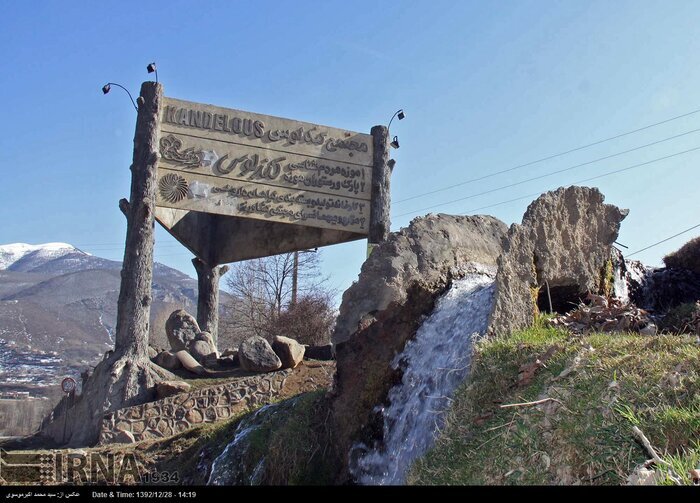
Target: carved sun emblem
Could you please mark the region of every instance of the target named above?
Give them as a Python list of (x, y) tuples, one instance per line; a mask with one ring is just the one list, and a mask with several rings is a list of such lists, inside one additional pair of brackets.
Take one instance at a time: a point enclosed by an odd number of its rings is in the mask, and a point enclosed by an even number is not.
[(182, 177), (173, 173), (169, 173), (160, 178), (158, 185), (159, 191), (164, 200), (173, 203), (178, 202), (186, 197), (189, 188), (186, 180)]

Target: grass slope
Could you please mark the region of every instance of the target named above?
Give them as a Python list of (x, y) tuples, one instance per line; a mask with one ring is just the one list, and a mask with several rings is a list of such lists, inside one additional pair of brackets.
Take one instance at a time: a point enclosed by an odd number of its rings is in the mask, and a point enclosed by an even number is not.
[[(481, 341), (476, 347), (471, 379), (456, 394), (454, 404), (434, 448), (412, 468), (408, 482), (414, 484), (542, 484), (623, 484), (636, 467), (650, 457), (634, 439), (631, 428), (638, 426), (684, 484), (691, 483), (689, 471), (700, 464), (700, 346), (695, 336), (680, 335), (642, 336), (635, 334), (593, 334), (582, 337), (573, 337), (560, 330), (539, 326), (507, 337)], [(668, 469), (661, 469), (658, 475), (660, 483), (674, 483), (668, 476)], [(546, 399), (542, 404), (501, 407)], [(539, 357), (545, 365), (536, 364)]]

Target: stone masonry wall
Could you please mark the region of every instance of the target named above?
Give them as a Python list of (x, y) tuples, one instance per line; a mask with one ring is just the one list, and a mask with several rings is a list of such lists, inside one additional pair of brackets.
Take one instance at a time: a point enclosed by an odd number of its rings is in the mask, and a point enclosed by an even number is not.
[(118, 442), (129, 435), (121, 432), (129, 432), (136, 442), (147, 439), (167, 437), (203, 423), (211, 423), (224, 420), (249, 408), (269, 402), (280, 393), (291, 370), (284, 370), (265, 374), (242, 378), (223, 384), (198, 389), (188, 393), (183, 393), (153, 402), (121, 409), (106, 415), (103, 420), (99, 443), (104, 444)]

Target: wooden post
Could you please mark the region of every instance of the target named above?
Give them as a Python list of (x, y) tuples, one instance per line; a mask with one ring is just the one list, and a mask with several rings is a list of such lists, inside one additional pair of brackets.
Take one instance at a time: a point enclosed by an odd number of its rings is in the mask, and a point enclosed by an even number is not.
[(368, 242), (368, 256), (373, 247), (387, 239), (390, 232), (390, 180), (392, 169), (389, 159), (390, 155), (389, 132), (387, 126), (375, 126), (370, 130), (373, 138), (373, 163), (371, 197), (370, 218)]
[(208, 264), (199, 258), (195, 257), (192, 261), (198, 276), (198, 292), (197, 321), (202, 331), (207, 331), (212, 335), (215, 344), (218, 348), (219, 301), (219, 285), (220, 279), (230, 268), (226, 265), (213, 267)]
[(155, 400), (155, 384), (165, 380), (173, 380), (174, 375), (150, 361), (148, 354), (149, 322), (152, 294), (153, 250), (154, 244), (154, 214), (158, 151), (158, 124), (163, 92), (161, 85), (153, 82), (142, 83), (134, 141), (130, 201), (121, 200), (119, 206), (127, 219), (126, 241), (117, 311), (115, 350), (107, 352), (92, 374), (84, 381), (81, 394), (62, 411), (65, 416), (63, 426), (57, 421), (56, 411), (60, 411), (60, 404), (54, 413), (54, 419), (43, 427), (42, 431), (49, 437), (73, 447), (91, 446), (99, 441), (104, 414), (126, 407), (138, 405)]
[(120, 203), (122, 210), (126, 210), (127, 218), (127, 228), (124, 258), (121, 273), (121, 283), (118, 305), (115, 344), (115, 353), (120, 354), (128, 351), (138, 358), (148, 359), (149, 318), (152, 299), (152, 283), (154, 232), (154, 213), (157, 163), (159, 158), (158, 147), (158, 129), (159, 113), (163, 92), (161, 84), (152, 82), (143, 82), (141, 89), (134, 141), (130, 198), (127, 205)]

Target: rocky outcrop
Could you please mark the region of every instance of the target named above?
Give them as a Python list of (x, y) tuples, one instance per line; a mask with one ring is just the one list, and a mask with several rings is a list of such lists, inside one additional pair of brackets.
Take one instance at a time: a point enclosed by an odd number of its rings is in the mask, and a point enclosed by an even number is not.
[(173, 352), (187, 349), (187, 344), (196, 339), (197, 335), (201, 332), (200, 328), (195, 318), (184, 310), (180, 309), (173, 312), (168, 319), (165, 326), (167, 337)]
[(241, 368), (244, 370), (252, 372), (268, 372), (280, 369), (282, 364), (279, 358), (270, 345), (264, 338), (257, 336), (252, 336), (242, 342), (239, 347), (238, 356)]
[(685, 269), (700, 274), (700, 236), (689, 241), (678, 250), (668, 255), (663, 258), (666, 267), (672, 269)]
[(531, 325), (539, 306), (548, 308), (551, 296), (553, 311), (564, 312), (574, 307), (587, 292), (600, 292), (606, 289), (606, 281), (611, 281), (610, 261), (612, 244), (617, 238), (621, 222), (629, 211), (604, 203), (604, 197), (597, 188), (568, 187), (544, 194), (530, 204), (520, 225), (515, 224), (510, 228), (502, 256), (498, 260), (494, 310), (490, 316), (489, 334), (508, 333)]
[(299, 344), (296, 340), (281, 336), (276, 336), (273, 341), (272, 346), (273, 351), (276, 353), (281, 362), (281, 368), (286, 369), (293, 369), (303, 360), (305, 349), (303, 345)]
[(630, 300), (640, 307), (653, 311), (657, 314), (662, 314), (673, 308), (682, 304), (693, 303), (700, 300), (700, 274), (688, 269), (660, 268), (645, 268), (644, 273), (629, 277), (628, 282), (630, 286), (629, 291)]
[(457, 216), (441, 214), (427, 216), (414, 219), (408, 227), (391, 234), (387, 240), (376, 248), (364, 263), (358, 280), (344, 293), (333, 337), (334, 344), (348, 340), (360, 326), (372, 322), (376, 314), (387, 308), (390, 304), (401, 305), (406, 302), (408, 292), (412, 285), (420, 283), (430, 291), (436, 291), (445, 286), (452, 277), (459, 277), (470, 262), (493, 265), (502, 248), (502, 240), (507, 230), (506, 225), (498, 219), (488, 216)]
[(425, 316), (430, 314), (438, 297), (446, 290), (452, 280), (473, 271), (476, 264), (495, 266), (507, 228), (503, 222), (489, 216), (453, 216), (440, 214), (414, 219), (409, 227), (391, 235), (375, 249), (363, 266), (358, 282), (345, 292), (335, 333), (337, 369), (331, 407), (332, 444), (337, 452), (336, 460), (342, 468), (338, 481), (345, 482), (349, 476), (347, 471), (348, 453), (354, 443), (360, 441), (370, 445), (381, 435), (383, 420), (378, 410), (387, 399), (389, 390), (401, 379), (401, 371), (393, 368), (391, 362), (415, 335)]

